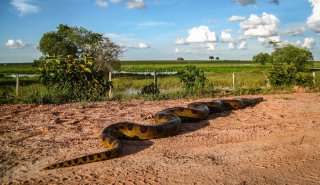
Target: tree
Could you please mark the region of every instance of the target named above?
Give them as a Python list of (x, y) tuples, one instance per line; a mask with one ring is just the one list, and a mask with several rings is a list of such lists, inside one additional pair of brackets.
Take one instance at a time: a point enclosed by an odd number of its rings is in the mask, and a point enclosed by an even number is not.
[(214, 60), (214, 56), (209, 56), (209, 58), (211, 61)]
[[(74, 56), (78, 56), (82, 54), (90, 54), (94, 57), (93, 62), (94, 70), (101, 71), (105, 73), (114, 69), (120, 69), (120, 63), (118, 58), (122, 52), (121, 48), (106, 37), (102, 34), (93, 32), (81, 27), (71, 27), (67, 25), (60, 24), (57, 28), (59, 30), (49, 32), (44, 34), (40, 40), (38, 49), (43, 53), (44, 57), (53, 56), (65, 56), (69, 55)], [(43, 60), (43, 57), (38, 60), (34, 61), (39, 63), (39, 61)]]
[(216, 60), (219, 60), (219, 57), (216, 57)]
[(67, 101), (80, 100), (90, 100), (104, 96), (107, 90), (111, 87), (111, 83), (107, 80), (108, 72), (120, 68), (120, 64), (118, 58), (122, 52), (121, 48), (102, 34), (96, 33), (93, 32), (81, 27), (70, 27), (62, 24), (57, 27), (57, 31), (52, 31), (44, 34), (40, 41), (38, 49), (44, 54), (38, 60), (34, 60), (34, 65), (39, 67), (39, 76), (42, 83), (46, 86), (49, 91), (58, 90), (54, 93), (64, 93), (69, 97)]
[(184, 58), (180, 57), (176, 59), (178, 60), (176, 61), (184, 61)]
[(252, 61), (252, 62), (257, 63), (262, 63), (260, 64), (265, 65), (268, 61), (269, 63), (270, 57), (271, 56), (267, 53), (264, 53), (262, 52), (258, 54), (253, 56)]
[(288, 85), (308, 85), (312, 84), (312, 76), (309, 69), (313, 66), (313, 56), (311, 52), (307, 48), (303, 48), (295, 46), (291, 44), (283, 44), (275, 46), (275, 51), (271, 55), (271, 68), (269, 71), (268, 75), (271, 85), (275, 86)]

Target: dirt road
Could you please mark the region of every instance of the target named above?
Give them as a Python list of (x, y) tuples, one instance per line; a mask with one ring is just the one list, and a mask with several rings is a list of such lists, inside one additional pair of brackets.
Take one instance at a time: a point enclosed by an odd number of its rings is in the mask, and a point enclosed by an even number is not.
[(167, 138), (144, 141), (123, 141), (123, 151), (121, 157), (111, 160), (62, 169), (43, 171), (44, 167), (51, 163), (105, 150), (100, 145), (100, 134), (103, 128), (113, 123), (121, 121), (133, 121), (147, 124), (153, 122), (153, 116), (156, 112), (166, 108), (177, 106), (185, 106), (189, 103), (199, 101), (208, 101), (212, 99), (190, 100), (148, 101), (139, 100), (116, 102), (77, 103), (57, 105), (0, 105), (0, 183), (53, 184), (201, 184), (320, 184), (320, 93), (298, 93), (278, 95), (261, 95), (266, 100), (253, 107), (211, 115), (208, 120), (194, 123), (185, 123), (178, 135)]

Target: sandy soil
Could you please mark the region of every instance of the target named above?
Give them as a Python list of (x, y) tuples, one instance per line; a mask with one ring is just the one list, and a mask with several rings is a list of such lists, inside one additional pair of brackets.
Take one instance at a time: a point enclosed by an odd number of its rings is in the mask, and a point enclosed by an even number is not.
[(31, 184), (198, 184), (320, 184), (320, 93), (298, 93), (278, 95), (263, 95), (264, 101), (254, 107), (211, 115), (208, 120), (195, 123), (185, 123), (178, 135), (167, 138), (144, 141), (125, 141), (121, 157), (107, 161), (88, 164), (75, 167), (45, 171), (41, 169), (51, 163), (103, 150), (100, 144), (100, 134), (103, 128), (115, 122), (127, 120), (145, 124), (152, 123), (154, 113), (163, 109), (176, 106), (184, 106), (191, 102), (200, 101), (207, 101), (211, 99), (191, 100), (147, 101), (138, 100), (118, 102), (77, 103), (58, 105), (0, 105), (0, 184), (18, 183)]

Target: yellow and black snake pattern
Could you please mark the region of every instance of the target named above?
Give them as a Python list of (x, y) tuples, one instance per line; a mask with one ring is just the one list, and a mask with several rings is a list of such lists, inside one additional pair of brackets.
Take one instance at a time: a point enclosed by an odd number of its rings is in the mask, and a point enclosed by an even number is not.
[(183, 122), (192, 122), (207, 119), (208, 115), (228, 110), (234, 110), (257, 104), (263, 100), (263, 98), (253, 98), (249, 99), (245, 98), (235, 98), (237, 99), (225, 100), (214, 100), (210, 102), (198, 102), (189, 104), (187, 108), (183, 107), (176, 107), (163, 110), (155, 114), (155, 124), (151, 125), (142, 125), (131, 122), (120, 122), (109, 126), (104, 129), (101, 136), (103, 146), (109, 149), (109, 150), (84, 156), (66, 161), (53, 164), (46, 167), (45, 170), (67, 167), (111, 159), (119, 156), (121, 148), (121, 139), (138, 139), (142, 140), (160, 138), (166, 137), (174, 135), (180, 131), (182, 121)]

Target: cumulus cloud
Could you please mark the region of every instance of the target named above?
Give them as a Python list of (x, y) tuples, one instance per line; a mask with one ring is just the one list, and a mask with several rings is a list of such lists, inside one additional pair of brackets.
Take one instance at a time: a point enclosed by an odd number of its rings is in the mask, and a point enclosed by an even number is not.
[(280, 36), (273, 36), (269, 37), (258, 37), (257, 40), (261, 43), (263, 44), (261, 45), (265, 45), (265, 46), (269, 44), (269, 41), (273, 41), (278, 42), (280, 41)]
[(242, 6), (251, 5), (255, 5), (256, 3), (256, 1), (254, 0), (236, 0), (237, 3)]
[(244, 31), (243, 34), (242, 38), (245, 39), (256, 38), (260, 43), (265, 44), (269, 41), (271, 40), (278, 41), (280, 40), (279, 34), (278, 27), (280, 23), (279, 19), (275, 16), (271, 14), (263, 13), (260, 17), (254, 14), (251, 14), (249, 18), (241, 22), (240, 23), (240, 29)]
[(245, 41), (241, 41), (239, 45), (238, 49), (243, 50), (247, 49), (247, 42)]
[(306, 39), (305, 37), (303, 44), (302, 42), (302, 47), (305, 47), (309, 49), (313, 49), (315, 45), (315, 40), (316, 39), (312, 38), (307, 37)]
[(295, 45), (299, 47), (304, 47), (309, 49), (313, 49), (315, 47), (316, 43), (315, 39), (311, 37), (306, 37), (303, 41), (299, 40), (298, 40), (295, 42), (291, 42), (287, 40), (282, 42), (286, 43)]
[(119, 3), (126, 3), (128, 9), (138, 9), (145, 8), (146, 6), (144, 2), (144, 0), (110, 0), (111, 2), (116, 4)]
[(217, 41), (217, 37), (215, 32), (211, 31), (207, 26), (198, 26), (200, 27), (195, 27), (191, 28), (188, 32), (188, 37), (186, 38), (178, 38), (175, 42), (175, 44), (180, 45), (186, 45), (192, 43), (202, 43), (215, 42)]
[(24, 15), (30, 13), (35, 13), (39, 12), (39, 7), (30, 3), (32, 2), (29, 0), (11, 0), (10, 4), (21, 14), (19, 15)]
[(186, 38), (186, 42), (191, 43), (198, 43), (209, 42), (213, 42), (217, 41), (216, 33), (211, 31), (210, 30), (207, 26), (201, 26), (197, 27), (194, 27), (188, 31), (189, 33), (188, 37)]
[(12, 49), (21, 48), (25, 47), (27, 44), (20, 39), (15, 40), (11, 39), (7, 40), (7, 41), (5, 45), (7, 46), (7, 47)]
[(238, 21), (242, 21), (246, 19), (246, 17), (234, 15), (232, 16), (227, 20), (233, 22)]
[(175, 44), (180, 45), (187, 45), (188, 44), (184, 38), (178, 38), (175, 42)]
[(290, 28), (289, 27), (286, 31), (285, 29), (285, 34), (292, 36), (298, 36), (303, 34), (306, 30), (307, 29), (303, 26), (295, 26)]
[(308, 17), (307, 22), (307, 24), (314, 32), (319, 33), (320, 33), (320, 0), (309, 0), (309, 3), (310, 1), (312, 8), (313, 6), (312, 14)]
[(303, 47), (310, 49), (313, 49), (316, 43), (315, 39), (311, 37), (308, 37), (304, 39), (303, 42), (299, 40), (294, 43), (294, 44), (298, 46)]
[(232, 30), (228, 29), (229, 30), (225, 30), (221, 32), (221, 41), (224, 42), (232, 42), (232, 38), (231, 34)]
[(95, 2), (98, 6), (103, 7), (107, 7), (108, 5), (108, 3), (104, 1), (100, 0), (96, 0)]

